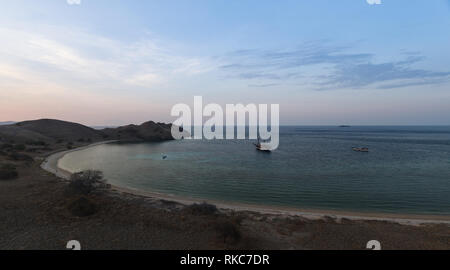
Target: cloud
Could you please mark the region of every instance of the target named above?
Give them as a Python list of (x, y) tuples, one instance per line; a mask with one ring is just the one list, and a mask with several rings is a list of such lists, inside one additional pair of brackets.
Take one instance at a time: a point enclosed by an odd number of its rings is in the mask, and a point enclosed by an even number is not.
[(382, 4), (382, 1), (380, 0), (366, 0), (369, 5), (376, 5), (374, 4), (378, 5)]
[(419, 53), (402, 52), (395, 61), (378, 61), (375, 54), (357, 50), (352, 46), (334, 46), (325, 41), (304, 43), (292, 49), (278, 50), (268, 50), (248, 49), (234, 51), (218, 57), (203, 57), (187, 56), (177, 51), (178, 46), (147, 36), (139, 40), (127, 42), (115, 40), (74, 28), (54, 27), (49, 28), (41, 27), (41, 31), (36, 32), (0, 26), (0, 36), (4, 37), (0, 49), (0, 57), (2, 61), (0, 68), (0, 84), (28, 85), (33, 87), (51, 84), (80, 89), (84, 88), (90, 91), (128, 91), (132, 89), (159, 89), (163, 86), (181, 84), (183, 79), (208, 73), (214, 74), (223, 79), (237, 79), (245, 81), (249, 87), (266, 87), (285, 84), (303, 85), (313, 89), (324, 90), (340, 88), (358, 88), (371, 87), (384, 89), (418, 85), (429, 85), (450, 82), (448, 70), (437, 71), (419, 67), (426, 58)]
[[(6, 38), (0, 47), (0, 55), (3, 65), (7, 65), (0, 74), (4, 74), (0, 79), (0, 83), (8, 79), (7, 74), (13, 74), (9, 71), (19, 69), (31, 71), (34, 75), (53, 81), (58, 81), (63, 85), (91, 85), (97, 87), (125, 89), (136, 86), (148, 89), (165, 82), (174, 77), (190, 76), (207, 72), (213, 68), (211, 62), (205, 59), (180, 55), (170, 45), (148, 37), (138, 41), (130, 42), (122, 42), (74, 29), (69, 30), (62, 28), (43, 29), (38, 33), (16, 29), (0, 27), (0, 36)], [(25, 72), (21, 77), (28, 77)], [(72, 35), (66, 35), (68, 31)], [(15, 76), (9, 76), (11, 80)]]
[(67, 3), (70, 5), (80, 5), (81, 4), (81, 0), (67, 0)]
[(354, 53), (348, 52), (356, 49), (346, 46), (327, 46), (322, 43), (309, 42), (292, 50), (241, 50), (227, 54), (223, 57), (229, 62), (219, 67), (229, 77), (251, 81), (251, 85), (265, 85), (275, 83), (297, 82), (321, 90), (341, 88), (354, 88), (373, 87), (382, 89), (418, 85), (427, 85), (448, 82), (450, 81), (450, 71), (434, 71), (414, 67), (426, 59), (419, 53), (400, 53), (398, 61), (384, 62), (377, 62), (375, 54), (362, 52)]
[[(70, 119), (87, 123), (128, 123), (130, 118), (139, 122), (148, 120), (148, 117), (167, 121), (168, 104), (172, 105), (173, 93), (166, 90), (185, 86), (192, 78), (208, 72), (216, 66), (209, 59), (186, 55), (179, 52), (180, 46), (173, 42), (167, 42), (148, 35), (142, 36), (140, 40), (122, 41), (112, 39), (73, 27), (51, 26), (39, 25), (39, 31), (34, 31), (25, 26), (0, 26), (0, 34), (2, 41), (0, 48), (0, 115), (5, 118), (23, 119), (36, 118), (55, 118)], [(92, 111), (96, 111), (96, 117), (92, 118)]]
[(321, 83), (323, 87), (334, 88), (338, 87), (341, 88), (359, 88), (374, 85), (380, 89), (385, 89), (398, 88), (407, 86), (426, 85), (445, 82), (450, 80), (450, 72), (437, 72), (421, 69), (416, 69), (411, 66), (415, 61), (402, 60), (397, 62), (371, 63), (341, 64), (336, 67), (335, 73), (328, 77)]
[(247, 85), (250, 87), (261, 88), (270, 87), (277, 86), (280, 84), (272, 83), (270, 84), (251, 84)]

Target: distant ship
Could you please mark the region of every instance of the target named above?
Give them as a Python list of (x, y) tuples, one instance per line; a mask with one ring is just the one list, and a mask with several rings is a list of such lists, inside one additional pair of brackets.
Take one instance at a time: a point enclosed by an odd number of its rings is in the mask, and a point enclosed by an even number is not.
[(341, 125), (338, 127), (343, 128), (348, 128), (352, 126), (347, 125)]
[(360, 152), (369, 152), (369, 148), (365, 147), (353, 147), (353, 149), (352, 147), (353, 151)]

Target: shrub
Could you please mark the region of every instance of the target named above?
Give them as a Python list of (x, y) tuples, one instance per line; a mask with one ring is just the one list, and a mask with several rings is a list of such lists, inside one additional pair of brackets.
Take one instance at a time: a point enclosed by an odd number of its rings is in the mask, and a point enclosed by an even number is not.
[(14, 179), (18, 177), (18, 173), (16, 167), (12, 165), (8, 164), (7, 164), (0, 166), (0, 180), (9, 180)]
[(186, 211), (192, 214), (197, 215), (213, 215), (217, 213), (218, 211), (217, 207), (214, 205), (209, 204), (205, 202), (201, 204), (193, 204), (186, 207)]
[(236, 242), (240, 240), (241, 239), (241, 235), (240, 228), (239, 224), (233, 220), (227, 219), (228, 218), (224, 218), (217, 220), (217, 221), (215, 225), (216, 232), (218, 233), (220, 238), (222, 238), (224, 243), (231, 242)]
[(13, 145), (8, 143), (5, 143), (1, 145), (0, 148), (1, 149), (5, 150), (9, 150), (13, 148)]
[(24, 151), (26, 148), (27, 147), (23, 144), (18, 144), (14, 146), (14, 150), (20, 151)]
[(83, 196), (83, 197), (78, 198), (68, 204), (68, 210), (75, 216), (80, 217), (84, 217), (92, 215), (96, 213), (97, 212), (97, 208), (95, 204), (90, 200), (87, 198)]
[(71, 176), (70, 181), (68, 188), (69, 193), (72, 193), (85, 195), (96, 192), (104, 190), (110, 187), (106, 184), (106, 180), (103, 177), (103, 173), (99, 171), (91, 170), (87, 170), (80, 172), (76, 173)]
[(32, 141), (27, 141), (26, 143), (27, 145), (40, 146), (44, 146), (49, 145), (46, 142), (42, 141), (36, 141), (30, 140)]
[(14, 160), (15, 161), (23, 161), (32, 162), (33, 160), (34, 159), (30, 156), (25, 154), (22, 154), (14, 152), (10, 154), (9, 155), (10, 159)]

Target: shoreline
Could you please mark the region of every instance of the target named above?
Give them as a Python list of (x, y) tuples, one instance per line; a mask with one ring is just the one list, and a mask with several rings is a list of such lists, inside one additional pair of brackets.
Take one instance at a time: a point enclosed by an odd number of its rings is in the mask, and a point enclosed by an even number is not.
[[(199, 199), (172, 195), (154, 192), (143, 191), (125, 187), (120, 187), (115, 185), (111, 185), (111, 189), (116, 192), (138, 196), (142, 197), (160, 199), (187, 205), (204, 202), (216, 205), (220, 210), (229, 210), (247, 212), (256, 212), (262, 214), (267, 214), (285, 216), (296, 216), (314, 220), (326, 217), (332, 217), (338, 219), (381, 221), (395, 222), (399, 224), (410, 225), (433, 224), (450, 224), (450, 216), (440, 215), (406, 214), (382, 213), (370, 213), (347, 211), (332, 210), (304, 209), (292, 207), (278, 206), (255, 205), (235, 202), (227, 202), (205, 199)], [(64, 151), (53, 153), (47, 156), (39, 167), (44, 170), (53, 174), (56, 176), (65, 180), (69, 180), (72, 173), (59, 167), (58, 164), (59, 160), (69, 153), (82, 150), (99, 145), (117, 142), (116, 139), (111, 141), (104, 141), (95, 143), (85, 146)]]
[(112, 140), (108, 141), (105, 141), (94, 143), (84, 146), (76, 148), (49, 154), (44, 160), (41, 164), (40, 167), (44, 170), (53, 174), (56, 176), (65, 180), (70, 180), (72, 173), (61, 168), (58, 165), (59, 160), (69, 153), (83, 150), (92, 147), (105, 144), (117, 142), (117, 140)]

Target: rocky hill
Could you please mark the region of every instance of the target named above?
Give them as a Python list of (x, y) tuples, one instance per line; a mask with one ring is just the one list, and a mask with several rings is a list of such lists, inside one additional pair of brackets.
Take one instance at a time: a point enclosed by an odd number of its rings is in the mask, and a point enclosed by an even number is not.
[(124, 141), (157, 141), (172, 140), (171, 129), (171, 124), (157, 123), (150, 121), (139, 125), (132, 125), (124, 126), (116, 128), (109, 128), (101, 130), (106, 138)]
[(50, 144), (57, 142), (93, 142), (105, 140), (138, 141), (156, 141), (171, 140), (172, 138), (170, 130), (171, 126), (170, 124), (147, 122), (141, 125), (131, 125), (115, 128), (110, 128), (99, 130), (94, 129), (80, 124), (58, 120), (50, 119), (39, 119), (41, 120), (26, 121), (13, 124), (0, 126), (0, 142), (30, 143), (43, 142)]

